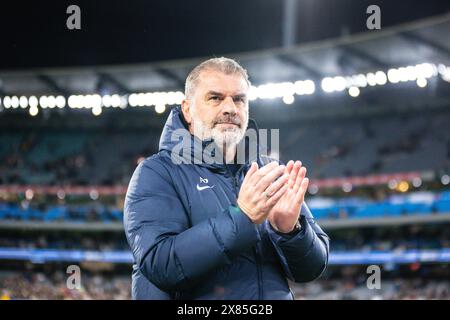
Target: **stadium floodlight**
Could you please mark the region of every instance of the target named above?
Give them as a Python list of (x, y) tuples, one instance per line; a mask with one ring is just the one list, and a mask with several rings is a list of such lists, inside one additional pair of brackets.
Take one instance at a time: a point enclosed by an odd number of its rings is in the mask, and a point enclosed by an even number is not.
[(89, 108), (90, 105), (89, 104), (90, 100), (89, 95), (79, 95), (79, 108)]
[(416, 75), (417, 77), (430, 78), (437, 74), (437, 69), (435, 65), (428, 63), (423, 63), (415, 66)]
[(373, 86), (377, 85), (377, 78), (375, 74), (373, 73), (368, 73), (366, 76), (368, 85), (371, 86)]
[(125, 95), (121, 96), (120, 97), (120, 102), (119, 106), (121, 109), (125, 109), (127, 107), (128, 103), (128, 97)]
[(409, 80), (409, 78), (408, 71), (406, 67), (402, 67), (397, 69), (399, 77), (400, 82), (405, 82)]
[(22, 95), (19, 99), (19, 104), (21, 108), (27, 108), (28, 106), (28, 101), (27, 97), (23, 96)]
[(75, 98), (75, 108), (80, 109), (84, 108), (86, 103), (86, 99), (85, 96), (81, 95), (76, 95)]
[(81, 95), (71, 95), (68, 100), (68, 104), (70, 108), (72, 108), (79, 109), (84, 107), (84, 97)]
[(39, 99), (39, 104), (43, 109), (47, 108), (48, 104), (47, 103), (47, 96), (41, 96)]
[(76, 98), (76, 103), (75, 107), (79, 109), (85, 108), (84, 107), (86, 103), (86, 100), (84, 96), (82, 95), (77, 95)]
[(355, 78), (354, 82), (355, 86), (360, 87), (366, 87), (367, 85), (367, 79), (365, 75), (363, 74), (359, 74), (353, 77)]
[[(442, 64), (422, 63), (420, 64), (388, 69), (386, 72), (381, 70), (362, 74), (358, 74), (346, 76), (324, 77), (321, 81), (321, 88), (325, 93), (338, 92), (347, 89), (350, 96), (357, 97), (360, 93), (360, 88), (370, 86), (385, 85), (388, 81), (394, 84), (402, 82), (415, 81), (418, 87), (427, 87), (428, 79), (440, 75), (444, 81), (450, 82), (450, 68)], [(119, 107), (123, 109), (129, 106), (134, 107), (155, 106), (157, 110), (162, 110), (162, 106), (180, 105), (185, 97), (183, 92), (179, 91), (132, 93), (128, 95), (111, 94), (101, 96), (97, 94), (79, 95), (72, 95), (67, 98), (67, 105), (71, 108), (86, 108), (91, 109), (96, 108), (95, 113), (100, 114), (99, 107)], [(295, 100), (295, 95), (309, 95), (315, 93), (316, 85), (314, 81), (308, 79), (291, 82), (267, 83), (256, 86), (251, 86), (248, 93), (248, 100), (281, 98), (285, 104), (292, 104)], [(32, 97), (5, 96), (0, 102), (5, 109), (16, 108), (38, 107), (47, 108), (64, 108), (66, 104), (66, 98), (61, 95), (56, 97), (51, 96)]]
[(100, 95), (96, 94), (91, 94), (93, 95), (88, 95), (84, 96), (84, 103), (83, 103), (85, 108), (91, 108), (89, 109), (98, 108), (96, 109), (101, 108), (101, 106), (102, 100)]
[(415, 188), (419, 188), (422, 184), (422, 179), (419, 177), (415, 177), (414, 179), (413, 177), (412, 184)]
[[(129, 95), (128, 100), (128, 104), (132, 107), (136, 107), (138, 104), (137, 94), (135, 93), (133, 93)], [(107, 101), (109, 107), (111, 104), (111, 98), (112, 97), (108, 96), (109, 97)], [(106, 106), (105, 102), (102, 103)]]
[(295, 83), (294, 81), (294, 86), (295, 94), (298, 95), (304, 95), (306, 94), (307, 84), (306, 86), (306, 81), (296, 81)]
[(288, 105), (293, 104), (295, 100), (294, 96), (292, 95), (288, 95), (283, 97), (283, 102)]
[(14, 109), (19, 107), (19, 98), (17, 96), (13, 96), (12, 98), (11, 96), (11, 107), (14, 108)]
[(58, 199), (63, 200), (65, 199), (66, 194), (64, 190), (63, 189), (59, 189), (57, 192), (57, 195)]
[(99, 194), (97, 190), (96, 189), (92, 189), (89, 194), (90, 198), (95, 201), (96, 200), (99, 198)]
[(343, 184), (342, 189), (344, 192), (348, 193), (352, 191), (353, 187), (351, 183), (346, 182), (346, 183)]
[(385, 85), (387, 82), (387, 78), (386, 74), (382, 71), (377, 71), (375, 74), (376, 83), (379, 85)]
[(92, 112), (95, 116), (99, 116), (102, 112), (102, 107), (98, 105), (94, 105), (91, 110), (92, 110)]
[(450, 176), (446, 174), (445, 174), (443, 175), (442, 175), (441, 179), (441, 183), (444, 185), (448, 185), (450, 182)]
[(257, 87), (258, 91), (258, 98), (261, 99), (271, 99), (275, 97), (276, 95), (275, 91), (273, 88), (273, 84), (271, 83), (266, 83), (268, 84), (264, 84)]
[(167, 107), (163, 104), (159, 104), (155, 106), (155, 111), (159, 114), (161, 114), (165, 112), (166, 108)]
[(174, 105), (175, 103), (175, 92), (171, 91), (169, 92), (167, 92), (167, 105)]
[(407, 192), (409, 189), (409, 183), (406, 181), (401, 181), (397, 186), (396, 190), (403, 193)]
[(154, 105), (155, 106), (160, 105), (164, 105), (165, 103), (164, 98), (162, 94), (162, 92), (154, 92), (152, 96), (152, 101), (150, 105)]
[(393, 69), (389, 69), (387, 75), (389, 82), (394, 84), (399, 82), (400, 80), (400, 74), (398, 69), (392, 68)]
[(32, 116), (36, 116), (38, 114), (39, 110), (37, 106), (33, 105), (34, 106), (30, 106), (29, 110), (29, 114)]
[(93, 95), (82, 95), (81, 98), (82, 104), (82, 108), (91, 109), (94, 107), (94, 100), (92, 96)]
[(178, 91), (174, 92), (172, 91), (167, 93), (167, 105), (176, 105), (181, 104), (184, 98), (184, 94), (182, 92)]
[(11, 98), (9, 96), (5, 96), (3, 100), (3, 106), (7, 109), (9, 109), (11, 106)]
[(423, 88), (427, 86), (427, 80), (424, 78), (418, 78), (416, 81), (417, 86), (421, 88)]
[(348, 92), (351, 97), (358, 97), (360, 93), (360, 89), (358, 87), (354, 86), (349, 88)]
[(64, 108), (66, 103), (66, 100), (64, 96), (59, 95), (59, 96), (56, 97), (56, 106), (59, 108)]
[(257, 99), (258, 97), (258, 91), (257, 87), (253, 86), (251, 86), (248, 93), (248, 97), (249, 101), (253, 101)]
[(312, 195), (318, 194), (317, 193), (319, 190), (318, 186), (314, 184), (310, 185), (308, 188), (308, 192)]
[(102, 104), (103, 106), (109, 108), (107, 107), (111, 107), (111, 96), (109, 95), (104, 95), (102, 98)]
[(32, 189), (27, 189), (25, 192), (25, 198), (30, 201), (31, 200), (33, 199), (34, 195), (34, 193)]
[(447, 69), (447, 67), (443, 64), (439, 64), (437, 68), (438, 73), (442, 75), (442, 74), (446, 73)]
[(295, 92), (295, 88), (294, 83), (290, 82), (282, 82), (284, 83), (277, 84), (274, 86), (276, 89), (276, 97), (282, 97), (289, 96), (293, 96)]
[(441, 64), (440, 64), (437, 69), (439, 74), (440, 74), (442, 79), (447, 82), (450, 82), (450, 67), (446, 67), (445, 65)]
[(153, 93), (147, 92), (149, 93), (145, 93), (145, 95), (143, 97), (143, 106), (151, 106), (153, 103), (154, 96)]
[(68, 99), (68, 104), (69, 108), (75, 108), (76, 100), (77, 99), (75, 95), (70, 95)]
[(346, 78), (339, 76), (333, 78), (329, 77), (326, 77), (322, 79), (321, 84), (322, 89), (326, 92), (331, 93), (329, 92), (339, 91), (343, 91), (347, 86), (349, 82)]
[(257, 87), (257, 94), (258, 98), (263, 99), (268, 99), (279, 98), (283, 97), (287, 95), (293, 95), (295, 92), (295, 87), (294, 83), (290, 82), (284, 82), (280, 83), (270, 83), (261, 85)]
[(345, 78), (346, 84), (346, 88), (350, 88), (350, 87), (354, 86), (355, 82), (355, 77), (353, 76), (346, 76)]
[(96, 94), (92, 95), (93, 108), (94, 107), (100, 107), (101, 109), (102, 103), (102, 99), (100, 95), (99, 94)]
[[(137, 95), (137, 106), (142, 107), (146, 105), (146, 97), (145, 93), (140, 93), (138, 94)], [(149, 105), (151, 105), (151, 98), (149, 101)]]
[(330, 77), (325, 77), (321, 82), (321, 86), (323, 90), (324, 91), (329, 93), (335, 91), (333, 79)]
[(52, 109), (56, 107), (56, 100), (54, 96), (48, 96), (47, 99), (47, 104), (48, 108)]
[(113, 94), (111, 97), (111, 106), (115, 108), (120, 107), (121, 101), (120, 96), (117, 94)]
[(185, 98), (184, 93), (180, 91), (176, 91), (175, 94), (175, 104), (180, 105)]
[(406, 68), (406, 72), (408, 79), (407, 77), (407, 81), (412, 81), (417, 79), (417, 77), (416, 68), (413, 66), (407, 66)]
[(35, 96), (31, 96), (30, 98), (29, 96), (28, 103), (31, 109), (32, 108), (37, 107), (38, 105), (38, 100)]
[(333, 78), (334, 85), (334, 89), (337, 91), (342, 91), (346, 89), (347, 83), (345, 78), (340, 76), (338, 76)]
[(314, 81), (308, 79), (303, 81), (304, 92), (306, 95), (310, 95), (314, 93), (315, 91), (315, 85)]
[(388, 183), (388, 185), (389, 189), (393, 190), (397, 187), (398, 183), (394, 178), (392, 181), (391, 179)]

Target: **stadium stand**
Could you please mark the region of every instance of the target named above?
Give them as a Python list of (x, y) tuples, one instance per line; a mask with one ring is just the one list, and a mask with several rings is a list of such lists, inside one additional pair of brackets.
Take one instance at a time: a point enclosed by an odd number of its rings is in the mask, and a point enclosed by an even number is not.
[[(280, 148), (277, 155), (281, 160), (300, 159), (307, 168), (311, 182), (306, 200), (314, 216), (331, 238), (330, 266), (319, 280), (308, 284), (291, 284), (297, 299), (450, 299), (449, 267), (450, 259), (450, 93), (448, 89), (450, 78), (448, 35), (450, 31), (450, 14), (419, 23), (287, 50), (274, 50), (243, 55), (240, 60), (247, 69), (261, 97), (251, 101), (250, 115), (257, 120), (261, 128), (280, 128)], [(160, 132), (173, 101), (163, 106), (140, 101), (142, 97), (166, 97), (173, 93), (160, 90), (182, 90), (181, 81), (197, 59), (142, 66), (105, 67), (101, 71), (86, 69), (48, 71), (46, 76), (56, 83), (65, 84), (68, 94), (57, 92), (35, 79), (41, 76), (33, 71), (22, 74), (0, 73), (1, 80), (10, 92), (23, 95), (27, 103), (45, 97), (32, 113), (32, 106), (22, 107), (19, 96), (0, 94), (0, 299), (129, 299), (132, 256), (126, 241), (122, 226), (124, 194), (133, 170), (140, 161), (157, 152)], [(309, 79), (317, 86), (309, 94), (296, 92), (294, 102), (281, 95), (270, 96), (275, 90), (263, 86), (275, 81), (292, 86), (299, 80)], [(352, 75), (362, 75), (366, 84), (358, 85), (360, 96), (350, 96), (350, 88), (328, 91), (323, 88), (324, 76), (353, 81)], [(66, 285), (66, 267), (73, 262), (83, 269), (82, 290), (69, 290)], [(382, 290), (368, 290), (366, 268), (374, 263), (383, 269)], [(105, 76), (127, 83), (128, 89), (116, 94), (117, 86), (108, 87), (104, 82)], [(424, 63), (434, 72), (424, 80), (415, 74), (414, 68)], [(406, 72), (406, 80), (393, 80), (390, 76), (401, 69)], [(56, 95), (64, 100), (64, 107), (55, 107)], [(102, 101), (100, 111), (90, 103), (95, 100)], [(383, 76), (374, 83), (368, 83), (377, 73)]]

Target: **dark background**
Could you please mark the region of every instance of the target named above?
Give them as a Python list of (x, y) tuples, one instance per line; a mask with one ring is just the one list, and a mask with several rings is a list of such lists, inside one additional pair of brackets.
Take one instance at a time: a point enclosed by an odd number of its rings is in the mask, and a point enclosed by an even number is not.
[[(165, 0), (146, 1), (142, 0), (38, 1), (19, 1), (2, 1), (0, 5), (0, 70), (46, 67), (96, 65), (134, 63), (216, 55), (278, 47), (282, 45), (283, 0), (245, 0), (241, 1), (219, 0), (210, 1), (200, 0), (179, 1)], [(356, 2), (349, 0), (299, 0), (295, 43), (302, 43), (366, 31), (366, 8), (372, 4), (380, 5), (382, 28), (397, 24), (444, 13), (450, 11), (450, 0), (423, 0), (419, 1), (403, 0), (387, 1), (363, 0)], [(66, 8), (72, 4), (80, 5), (82, 30), (67, 30), (66, 25)]]

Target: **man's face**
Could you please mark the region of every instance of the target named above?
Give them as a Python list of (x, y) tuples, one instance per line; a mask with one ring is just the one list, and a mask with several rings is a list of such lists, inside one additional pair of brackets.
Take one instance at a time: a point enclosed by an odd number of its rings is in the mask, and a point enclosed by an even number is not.
[(244, 137), (248, 122), (248, 102), (247, 95), (249, 88), (247, 82), (241, 75), (237, 74), (227, 75), (219, 71), (213, 70), (204, 70), (200, 74), (196, 88), (190, 100), (183, 101), (183, 112), (186, 120), (189, 124), (190, 132), (203, 140), (211, 138), (220, 146), (224, 144), (229, 145), (237, 144)]

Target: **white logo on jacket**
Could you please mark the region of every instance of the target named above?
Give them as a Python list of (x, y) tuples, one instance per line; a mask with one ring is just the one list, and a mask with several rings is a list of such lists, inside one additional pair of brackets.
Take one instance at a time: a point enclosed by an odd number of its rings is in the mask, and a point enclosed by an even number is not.
[[(207, 186), (209, 185), (203, 186), (199, 186), (201, 185), (197, 184), (197, 190), (200, 191), (211, 188), (215, 187), (213, 186), (215, 185), (211, 186)], [(203, 183), (207, 184), (209, 179), (205, 178), (200, 177), (200, 183)]]

